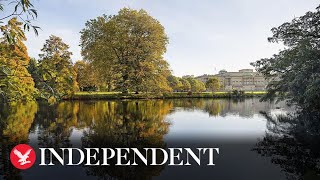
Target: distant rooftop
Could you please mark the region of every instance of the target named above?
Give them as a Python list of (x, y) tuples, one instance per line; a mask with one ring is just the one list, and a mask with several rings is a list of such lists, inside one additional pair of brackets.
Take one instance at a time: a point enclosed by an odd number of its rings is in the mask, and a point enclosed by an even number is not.
[[(243, 76), (243, 75), (248, 73), (248, 76), (250, 72), (251, 75), (254, 74), (258, 73), (253, 71), (255, 70), (251, 69), (240, 69), (239, 71), (235, 72), (228, 72), (227, 70), (223, 69), (221, 70), (220, 70), (218, 74), (214, 75), (205, 74), (203, 75), (198, 76), (195, 78), (202, 78), (216, 76), (228, 74), (229, 75), (233, 74), (231, 75), (236, 76)], [(188, 76), (183, 76), (186, 77), (190, 77), (190, 75)]]
[(223, 70), (219, 71), (219, 74), (230, 73), (238, 73), (238, 72), (243, 73), (247, 73), (245, 72), (251, 73), (255, 71), (252, 69), (242, 69), (237, 72), (230, 72), (229, 72), (225, 70)]

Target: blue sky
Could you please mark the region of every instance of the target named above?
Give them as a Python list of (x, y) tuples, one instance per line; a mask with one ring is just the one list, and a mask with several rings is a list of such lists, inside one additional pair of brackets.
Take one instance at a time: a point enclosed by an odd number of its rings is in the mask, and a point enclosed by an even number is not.
[(268, 43), (267, 39), (271, 34), (270, 29), (294, 18), (302, 15), (309, 11), (314, 11), (319, 4), (318, 0), (212, 0), (110, 0), (34, 0), (33, 2), (38, 11), (39, 18), (34, 23), (42, 28), (39, 36), (35, 36), (32, 32), (27, 34), (28, 39), (27, 44), (29, 53), (31, 57), (37, 57), (46, 39), (52, 34), (59, 36), (69, 45), (73, 54), (72, 58), (74, 62), (81, 59), (79, 43), (80, 39), (80, 32), (87, 20), (92, 19), (103, 14), (116, 14), (121, 8), (126, 7), (137, 9), (145, 9), (150, 15), (159, 20), (166, 30), (170, 41), (165, 57), (173, 71), (174, 75), (180, 76), (190, 74), (195, 75), (210, 74), (214, 74), (223, 69), (230, 71), (235, 71), (242, 68), (252, 68), (249, 63), (264, 57), (269, 57), (279, 51), (282, 47), (281, 45)]

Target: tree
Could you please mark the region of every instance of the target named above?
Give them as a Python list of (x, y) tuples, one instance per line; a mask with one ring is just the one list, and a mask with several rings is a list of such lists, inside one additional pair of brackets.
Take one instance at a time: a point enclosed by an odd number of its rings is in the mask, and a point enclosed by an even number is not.
[(186, 92), (191, 90), (191, 86), (189, 82), (190, 81), (185, 80), (187, 79), (181, 78), (178, 80), (181, 82), (182, 86), (181, 87), (181, 91), (182, 91)]
[(35, 83), (35, 87), (39, 87), (39, 85), (41, 82), (41, 77), (40, 72), (39, 65), (38, 61), (34, 58), (30, 58), (30, 61), (28, 66), (27, 69), (33, 79)]
[(294, 19), (290, 22), (285, 23), (278, 27), (272, 29), (273, 36), (269, 38), (269, 42), (283, 42), (286, 47), (287, 48), (270, 58), (265, 58), (252, 63), (256, 70), (264, 75), (269, 82), (267, 89), (267, 93), (263, 100), (274, 98), (277, 96), (278, 100), (283, 100), (287, 99), (291, 103), (310, 110), (320, 110), (320, 93), (319, 95), (320, 87), (320, 36), (319, 32), (320, 12), (320, 8), (319, 6), (315, 12), (308, 12), (303, 16)]
[(77, 74), (77, 81), (81, 90), (83, 91), (88, 90), (96, 90), (99, 85), (99, 76), (97, 72), (95, 70), (92, 65), (83, 61), (77, 61), (74, 66), (75, 70)]
[(197, 80), (198, 91), (196, 92), (201, 92), (206, 91), (206, 87), (204, 82)]
[(171, 75), (167, 77), (168, 83), (172, 90), (176, 92), (181, 90), (182, 84), (178, 77), (176, 77), (172, 75)]
[[(32, 78), (29, 78), (30, 74), (27, 73), (25, 68), (29, 62), (29, 56), (25, 60), (22, 56), (27, 55), (26, 46), (21, 42), (26, 41), (26, 38), (24, 32), (21, 28), (29, 31), (31, 27), (37, 35), (39, 27), (31, 25), (31, 21), (37, 17), (37, 11), (33, 7), (32, 3), (28, 0), (16, 0), (8, 1), (0, 0), (0, 12), (5, 11), (10, 8), (14, 8), (11, 14), (4, 14), (0, 15), (0, 32), (2, 33), (2, 37), (0, 34), (1, 48), (1, 52), (7, 54), (0, 57), (0, 93), (5, 99), (10, 101), (23, 100), (29, 100), (34, 99), (35, 88), (32, 88), (33, 82)], [(23, 62), (17, 62), (21, 56)], [(21, 21), (23, 22), (19, 22), (18, 19)], [(7, 21), (7, 24), (4, 22)], [(20, 72), (17, 70), (21, 70)]]
[[(27, 67), (29, 63), (30, 59), (27, 52), (27, 49), (23, 43), (26, 39), (26, 37), (22, 35), (20, 39), (16, 38), (16, 44), (10, 44), (5, 40), (2, 39), (0, 45), (0, 94), (8, 101), (13, 101), (26, 100), (24, 101), (34, 100), (37, 92), (34, 86), (34, 82), (32, 77), (28, 72)], [(13, 27), (21, 32), (21, 28), (22, 23), (18, 22), (16, 18), (12, 18), (8, 23), (9, 26)]]
[(86, 27), (81, 32), (81, 40), (82, 54), (86, 61), (92, 62), (95, 68), (109, 73), (109, 81), (113, 81), (117, 89), (123, 92), (133, 91), (137, 93), (142, 91), (145, 92), (170, 91), (170, 88), (167, 83), (167, 78), (170, 74), (168, 63), (163, 59), (163, 55), (166, 51), (166, 46), (168, 43), (168, 39), (164, 31), (164, 27), (157, 20), (152, 17), (144, 10), (135, 10), (124, 8), (119, 11), (117, 15), (109, 16), (105, 15), (89, 21), (86, 23)]
[(41, 90), (41, 95), (42, 97), (53, 101), (69, 97), (73, 94), (78, 90), (78, 85), (76, 81), (76, 73), (74, 69), (72, 64), (71, 57), (72, 53), (68, 51), (69, 46), (63, 42), (61, 38), (57, 37), (58, 36), (51, 35), (44, 45), (42, 49), (42, 54), (39, 54), (40, 59), (39, 63), (40, 73), (42, 78), (38, 88)]
[(100, 75), (100, 79), (101, 83), (106, 85), (109, 92), (113, 89), (115, 85), (117, 80), (121, 77), (120, 73), (116, 71), (116, 59), (113, 53), (107, 52), (111, 50), (104, 45), (105, 42), (102, 41), (101, 37), (104, 32), (104, 27), (106, 23), (106, 17), (98, 17), (97, 20), (92, 20), (86, 23), (86, 28), (81, 32), (82, 54), (85, 60), (83, 61), (90, 63), (94, 67), (95, 71)]
[(193, 92), (198, 92), (205, 91), (206, 89), (204, 83), (194, 78), (188, 78), (186, 79), (190, 84), (192, 93)]
[(214, 77), (209, 79), (208, 80), (206, 83), (206, 88), (212, 91), (212, 92), (216, 91), (220, 89), (220, 80), (218, 78)]
[(4, 0), (0, 0), (0, 11), (4, 11), (6, 9), (5, 8), (9, 6), (9, 8), (13, 7), (14, 9), (12, 12), (10, 9), (10, 14), (2, 15), (0, 17), (0, 30), (3, 34), (9, 44), (14, 44), (20, 40), (21, 40), (25, 39), (24, 32), (22, 32), (20, 28), (14, 28), (17, 26), (10, 26), (9, 22), (8, 25), (2, 25), (6, 19), (18, 19), (24, 23), (20, 24), (23, 25), (23, 29), (29, 31), (31, 27), (34, 31), (37, 36), (39, 27), (37, 26), (32, 25), (31, 21), (38, 17), (37, 16), (37, 11), (33, 8), (33, 4), (28, 0), (19, 0), (5, 1), (5, 3), (9, 5), (7, 6), (3, 5)]

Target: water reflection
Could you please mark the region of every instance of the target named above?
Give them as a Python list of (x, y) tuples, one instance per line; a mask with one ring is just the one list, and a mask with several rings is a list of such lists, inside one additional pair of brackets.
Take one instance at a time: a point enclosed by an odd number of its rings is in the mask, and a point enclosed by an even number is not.
[[(254, 121), (259, 120), (256, 116), (261, 111), (268, 111), (284, 107), (284, 104), (277, 105), (270, 103), (262, 103), (257, 99), (240, 99), (236, 100), (220, 99), (189, 99), (155, 100), (141, 101), (143, 100), (123, 101), (66, 101), (53, 106), (41, 103), (37, 103), (19, 104), (15, 107), (9, 108), (3, 105), (0, 110), (0, 135), (1, 139), (0, 180), (1, 175), (7, 179), (18, 178), (25, 178), (20, 172), (12, 167), (9, 158), (9, 154), (13, 146), (20, 143), (28, 143), (36, 147), (52, 147), (57, 149), (63, 147), (135, 147), (139, 148), (152, 147), (157, 147), (164, 148), (168, 146), (166, 137), (175, 136), (175, 127), (179, 126), (177, 115), (181, 114), (183, 119), (190, 115), (196, 114), (205, 115), (210, 123), (203, 121), (202, 116), (191, 116), (194, 118), (189, 119), (200, 127), (209, 127), (214, 118), (224, 117), (224, 126), (235, 126), (226, 120), (236, 117), (236, 123), (242, 123), (249, 128), (255, 128)], [(116, 166), (99, 166), (95, 167), (83, 167), (82, 173), (94, 177), (98, 177), (102, 179), (152, 179), (152, 177), (159, 176), (164, 170), (166, 166), (128, 166), (122, 167)], [(222, 135), (226, 135), (221, 124), (216, 124), (215, 129), (207, 129), (211, 131), (220, 130)], [(180, 130), (185, 131), (179, 135), (185, 133), (191, 136), (184, 136), (189, 138), (194, 135), (182, 126), (180, 126)], [(40, 172), (39, 167), (33, 167), (29, 174)], [(66, 173), (74, 173), (71, 168), (64, 167)], [(195, 133), (201, 133), (204, 129), (198, 129)], [(180, 123), (188, 123), (186, 120)], [(253, 121), (242, 121), (248, 119)], [(76, 170), (78, 175), (79, 169)], [(271, 127), (269, 122), (268, 127)]]
[(28, 143), (29, 130), (31, 127), (38, 107), (36, 102), (31, 102), (27, 104), (19, 104), (10, 107), (3, 104), (0, 105), (1, 110), (0, 111), (0, 170), (0, 175), (3, 175), (9, 179), (20, 179), (20, 171), (12, 166), (10, 162), (9, 157), (11, 150), (16, 144)]
[[(165, 121), (165, 115), (169, 113), (173, 103), (162, 101), (147, 101), (125, 102), (127, 101), (121, 103), (111, 102), (106, 103), (102, 106), (88, 106), (92, 109), (88, 111), (94, 114), (98, 114), (102, 112), (104, 116), (97, 118), (93, 116), (86, 117), (92, 120), (89, 126), (90, 128), (84, 131), (82, 142), (82, 147), (134, 147), (138, 148), (153, 147), (165, 148), (165, 144), (163, 138), (168, 131), (169, 123)], [(162, 166), (142, 166), (102, 166), (88, 167), (87, 170), (88, 174), (100, 177), (100, 178), (105, 179), (112, 177), (120, 179), (150, 179), (154, 176), (158, 176), (164, 167)], [(151, 161), (151, 156), (148, 156), (149, 161)], [(129, 155), (128, 159), (133, 160)], [(102, 156), (97, 158), (102, 160)], [(111, 162), (111, 164), (115, 164), (115, 162)], [(85, 122), (89, 121), (84, 119)], [(163, 157), (159, 157), (161, 160)]]
[(211, 116), (220, 116), (224, 117), (228, 115), (238, 115), (241, 117), (245, 117), (249, 118), (255, 115), (259, 114), (260, 111), (267, 111), (278, 108), (287, 109), (284, 102), (279, 102), (281, 103), (276, 104), (272, 102), (264, 103), (260, 102), (259, 98), (245, 99), (212, 99), (208, 100), (200, 99), (181, 99), (173, 100), (174, 107), (178, 107), (186, 111), (201, 110), (207, 113)]
[[(53, 148), (57, 150), (59, 148), (64, 147), (68, 148), (74, 146), (70, 142), (70, 136), (74, 127), (78, 127), (79, 125), (77, 115), (79, 113), (79, 109), (77, 105), (73, 103), (67, 102), (63, 102), (59, 104), (54, 106), (49, 106), (45, 104), (40, 103), (38, 112), (35, 117), (35, 122), (33, 127), (31, 131), (37, 134), (37, 142), (36, 142), (39, 147), (49, 147)], [(56, 151), (59, 152), (61, 151)]]
[(279, 165), (285, 173), (288, 180), (313, 179), (320, 179), (320, 122), (319, 124), (320, 116), (320, 112), (314, 112), (302, 111), (297, 113), (292, 113), (284, 115), (273, 116), (267, 113), (263, 113), (268, 121), (267, 127), (269, 131), (266, 134), (264, 138), (259, 141), (254, 149), (256, 151), (263, 156), (272, 157), (272, 163)]

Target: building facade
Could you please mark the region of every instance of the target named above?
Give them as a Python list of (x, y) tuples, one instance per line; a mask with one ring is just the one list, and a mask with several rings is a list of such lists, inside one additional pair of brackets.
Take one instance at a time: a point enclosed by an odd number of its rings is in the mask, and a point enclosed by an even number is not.
[(227, 72), (226, 70), (222, 70), (218, 73), (220, 74), (212, 75), (207, 75), (207, 74), (200, 76), (199, 76), (195, 78), (201, 81), (204, 82), (213, 77), (215, 77), (219, 78), (221, 85), (221, 90), (230, 91), (234, 90), (253, 91), (262, 91), (266, 90), (266, 87), (268, 83), (262, 74), (253, 71), (253, 69), (243, 69), (236, 72)]

